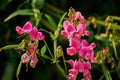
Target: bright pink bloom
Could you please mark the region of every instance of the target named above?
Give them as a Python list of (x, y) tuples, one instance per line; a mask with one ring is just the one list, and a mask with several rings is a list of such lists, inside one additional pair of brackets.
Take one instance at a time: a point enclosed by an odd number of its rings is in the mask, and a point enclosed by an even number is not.
[(46, 37), (41, 33), (43, 32), (38, 32), (38, 40), (42, 40)]
[(80, 40), (76, 39), (70, 39), (69, 42), (70, 42), (69, 46), (74, 47), (75, 47), (77, 51), (77, 53), (80, 48)]
[(16, 30), (18, 34), (23, 34), (23, 30), (20, 26), (16, 26)]
[(36, 27), (34, 27), (30, 33), (30, 37), (32, 41), (33, 39), (33, 41), (37, 39), (38, 33), (38, 31)]
[(81, 16), (83, 15), (79, 12), (76, 12), (75, 15), (75, 20), (80, 20), (80, 23), (84, 23), (84, 16)]
[(75, 52), (77, 52), (75, 47), (69, 47), (71, 48), (67, 48), (67, 54), (71, 56), (75, 54), (77, 53)]
[(90, 76), (90, 70), (84, 70), (83, 76)]
[(71, 67), (79, 71), (79, 72), (83, 72), (84, 70), (84, 64), (82, 62), (78, 61), (74, 60), (76, 61), (70, 60), (69, 61), (69, 65), (70, 63)]
[(88, 61), (83, 63), (84, 65), (84, 70), (91, 69), (91, 63)]
[(30, 36), (31, 40), (35, 41), (36, 39), (41, 40), (43, 40), (45, 38), (43, 34), (41, 33), (43, 32), (38, 32), (37, 28), (35, 26), (30, 33)]
[(22, 29), (20, 26), (16, 26), (16, 30), (18, 34), (29, 33), (30, 33), (32, 29), (32, 25), (28, 20), (28, 23), (27, 21), (23, 27)]
[(76, 78), (78, 74), (78, 70), (77, 70), (73, 68), (71, 70), (70, 68), (68, 72), (70, 73), (67, 75), (67, 79), (70, 80), (76, 80)]
[(65, 29), (61, 31), (61, 34), (65, 37), (66, 37), (71, 33), (74, 31), (75, 31), (75, 26), (73, 25), (68, 21), (64, 21), (63, 24), (63, 28)]
[(79, 56), (81, 57), (85, 57), (86, 60), (90, 60), (91, 62), (95, 62), (96, 64), (96, 59), (94, 57), (94, 50), (93, 50), (96, 46), (96, 44), (95, 43), (91, 43), (90, 46), (86, 40), (82, 40), (81, 44), (81, 48), (79, 52)]
[(28, 20), (28, 23), (27, 21), (23, 27), (24, 33), (30, 33), (32, 29), (32, 25)]

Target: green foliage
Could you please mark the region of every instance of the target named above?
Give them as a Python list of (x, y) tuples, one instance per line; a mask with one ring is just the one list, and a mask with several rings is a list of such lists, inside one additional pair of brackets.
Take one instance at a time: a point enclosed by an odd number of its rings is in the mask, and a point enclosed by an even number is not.
[(41, 9), (43, 7), (44, 1), (45, 0), (32, 0), (32, 5), (33, 9)]
[(40, 54), (41, 52), (41, 56), (45, 56), (44, 55), (46, 51), (46, 45), (44, 45), (41, 49)]
[(32, 10), (28, 9), (23, 9), (25, 10), (18, 10), (9, 15), (4, 21), (5, 22), (13, 18), (18, 15), (33, 15), (34, 14)]

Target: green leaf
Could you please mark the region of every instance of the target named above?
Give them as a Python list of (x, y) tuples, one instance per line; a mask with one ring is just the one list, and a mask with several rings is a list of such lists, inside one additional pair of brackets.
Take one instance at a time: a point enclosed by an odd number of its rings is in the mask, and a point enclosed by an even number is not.
[(49, 22), (51, 27), (55, 29), (53, 30), (55, 30), (57, 26), (55, 22), (52, 17), (47, 14), (45, 14), (45, 16)]
[(43, 57), (46, 51), (46, 45), (44, 45), (41, 49), (41, 54)]
[(98, 40), (101, 40), (102, 42), (103, 38), (101, 36), (97, 35), (93, 36)]
[(62, 29), (61, 24), (67, 13), (68, 12), (65, 12), (60, 19), (59, 23), (58, 24), (58, 29), (56, 30), (60, 31)]
[(14, 45), (8, 45), (1, 48), (0, 47), (0, 51), (5, 50), (16, 48), (20, 45), (16, 44)]
[(18, 10), (9, 15), (4, 21), (5, 22), (9, 20), (18, 15), (33, 15), (34, 14), (33, 10), (28, 9), (24, 9), (22, 10)]
[(32, 0), (32, 5), (33, 9), (41, 9), (44, 3), (44, 0)]
[(18, 79), (19, 80), (19, 77), (18, 76), (20, 72), (22, 64), (22, 61), (20, 61), (19, 65), (16, 72), (16, 76)]

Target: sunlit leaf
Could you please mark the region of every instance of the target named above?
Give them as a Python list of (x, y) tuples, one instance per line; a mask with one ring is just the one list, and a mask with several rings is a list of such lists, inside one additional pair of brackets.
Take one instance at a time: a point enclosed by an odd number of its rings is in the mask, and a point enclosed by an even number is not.
[(34, 14), (33, 10), (28, 9), (24, 9), (22, 10), (18, 10), (9, 15), (4, 21), (5, 22), (13, 18), (18, 15), (33, 15)]
[(47, 14), (45, 14), (45, 16), (49, 22), (51, 27), (55, 28), (53, 29), (55, 30), (57, 26), (55, 22), (52, 17)]

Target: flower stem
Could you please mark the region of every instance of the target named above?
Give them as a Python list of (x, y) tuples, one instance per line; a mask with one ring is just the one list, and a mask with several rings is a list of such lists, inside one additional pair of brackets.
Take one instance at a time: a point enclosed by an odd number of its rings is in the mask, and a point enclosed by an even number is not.
[(53, 58), (52, 52), (50, 50), (45, 40), (43, 40), (46, 46), (51, 57)]
[(106, 68), (103, 62), (101, 65), (101, 66), (106, 79), (107, 80), (112, 80), (112, 79), (109, 72)]

